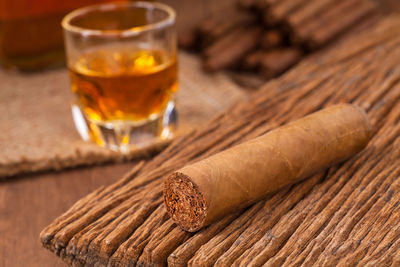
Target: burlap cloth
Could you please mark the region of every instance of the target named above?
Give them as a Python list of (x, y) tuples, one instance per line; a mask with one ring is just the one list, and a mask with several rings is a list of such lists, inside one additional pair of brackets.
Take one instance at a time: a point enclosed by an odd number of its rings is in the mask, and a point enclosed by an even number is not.
[[(0, 125), (0, 179), (22, 173), (59, 169), (68, 167), (121, 160), (121, 155), (90, 143), (81, 141), (72, 121), (70, 106), (71, 93), (69, 87), (69, 78), (66, 69), (33, 74), (23, 74), (0, 71)], [(221, 110), (245, 95), (226, 77), (221, 74), (210, 76), (202, 72), (198, 60), (192, 55), (181, 53), (179, 57), (180, 74), (179, 72), (180, 87), (177, 96), (177, 104), (179, 116), (179, 124), (178, 133), (205, 122)], [(144, 156), (155, 150), (160, 150), (164, 144), (157, 144), (151, 147), (132, 151), (128, 158)]]

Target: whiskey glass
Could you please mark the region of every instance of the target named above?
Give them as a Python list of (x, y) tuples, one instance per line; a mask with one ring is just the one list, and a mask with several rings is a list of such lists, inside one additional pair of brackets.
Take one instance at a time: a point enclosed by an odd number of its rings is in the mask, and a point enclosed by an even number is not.
[(177, 118), (174, 100), (178, 88), (176, 35), (174, 10), (166, 5), (152, 2), (125, 2), (94, 5), (76, 10), (68, 14), (62, 21), (66, 48), (67, 64), (70, 73), (71, 87), (73, 95), (72, 110), (73, 118), (77, 129), (82, 138), (87, 141), (91, 140), (101, 146), (125, 153), (130, 151), (134, 148), (146, 146), (159, 140), (172, 138)]

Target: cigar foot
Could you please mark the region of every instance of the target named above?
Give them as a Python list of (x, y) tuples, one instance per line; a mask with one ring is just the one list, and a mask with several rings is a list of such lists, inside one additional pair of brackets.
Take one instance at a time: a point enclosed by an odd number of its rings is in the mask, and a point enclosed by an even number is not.
[(200, 229), (203, 225), (206, 215), (206, 202), (203, 196), (200, 192), (195, 184), (183, 173), (175, 172), (166, 179), (165, 183), (164, 192), (163, 191), (165, 204), (168, 214), (172, 215), (172, 219), (179, 224), (180, 227), (185, 230), (190, 232), (194, 232)]

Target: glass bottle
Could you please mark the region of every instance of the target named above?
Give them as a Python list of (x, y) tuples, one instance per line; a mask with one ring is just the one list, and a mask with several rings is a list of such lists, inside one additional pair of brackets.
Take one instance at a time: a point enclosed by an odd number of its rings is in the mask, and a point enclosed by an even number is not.
[(53, 0), (0, 0), (0, 63), (6, 68), (15, 68), (21, 70), (36, 70), (63, 64), (64, 60), (64, 54), (62, 28), (60, 24), (63, 17), (72, 10), (83, 6), (106, 2), (119, 1), (117, 0), (69, 0), (65, 1)]

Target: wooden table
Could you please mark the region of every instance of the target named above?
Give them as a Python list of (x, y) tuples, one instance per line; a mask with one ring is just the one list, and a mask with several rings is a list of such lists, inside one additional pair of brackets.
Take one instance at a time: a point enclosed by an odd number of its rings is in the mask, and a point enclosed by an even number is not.
[(79, 199), (95, 189), (102, 185), (108, 185), (120, 179), (122, 175), (134, 166), (134, 162), (128, 163), (116, 164), (73, 169), (60, 172), (45, 173), (32, 175), (25, 175), (6, 181), (0, 182), (0, 266), (9, 266), (13, 267), (24, 266), (39, 266), (43, 267), (48, 266), (65, 266), (62, 260), (46, 249), (41, 246), (39, 239), (39, 234), (41, 230), (70, 207)]

